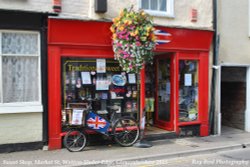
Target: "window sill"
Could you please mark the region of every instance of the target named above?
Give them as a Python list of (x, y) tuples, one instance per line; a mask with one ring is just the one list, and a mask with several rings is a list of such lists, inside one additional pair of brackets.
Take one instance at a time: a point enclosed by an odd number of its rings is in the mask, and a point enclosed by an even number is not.
[(144, 10), (145, 12), (152, 16), (161, 17), (174, 18), (175, 17), (173, 13), (162, 12), (158, 11), (146, 10)]
[(5, 114), (20, 113), (32, 113), (43, 112), (43, 106), (41, 105), (30, 105), (28, 106), (26, 105), (27, 106), (23, 105), (22, 106), (20, 105), (13, 106), (7, 105), (9, 106), (5, 105), (0, 105), (0, 114)]

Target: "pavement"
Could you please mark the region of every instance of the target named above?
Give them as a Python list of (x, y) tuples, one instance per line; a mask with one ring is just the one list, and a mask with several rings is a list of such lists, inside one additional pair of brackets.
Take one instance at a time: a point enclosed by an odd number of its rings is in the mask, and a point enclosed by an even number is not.
[(153, 146), (149, 148), (125, 147), (121, 147), (115, 144), (88, 146), (81, 152), (72, 153), (64, 149), (49, 151), (45, 150), (41, 150), (17, 152), (0, 154), (0, 166), (130, 166), (137, 166), (136, 162), (161, 161), (160, 164), (165, 162), (159, 160), (195, 155), (212, 153), (229, 150), (246, 148), (250, 147), (250, 134), (242, 131), (229, 131), (220, 136), (192, 137), (170, 139), (158, 140), (152, 141)]

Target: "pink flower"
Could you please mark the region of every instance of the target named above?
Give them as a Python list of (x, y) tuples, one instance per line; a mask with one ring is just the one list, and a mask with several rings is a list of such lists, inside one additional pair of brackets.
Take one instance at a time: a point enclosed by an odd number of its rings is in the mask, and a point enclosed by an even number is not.
[(126, 32), (126, 30), (124, 30), (119, 33), (121, 34), (125, 34)]
[(130, 26), (130, 28), (132, 31), (135, 27), (136, 26)]
[(136, 44), (136, 46), (141, 46), (141, 43), (137, 41)]
[(120, 34), (119, 33), (118, 38), (122, 39), (124, 37)]
[(125, 51), (122, 51), (122, 54), (127, 55), (125, 54), (129, 54)]
[(129, 40), (129, 33), (127, 33), (124, 38), (127, 40)]
[(125, 59), (129, 57), (129, 56), (130, 55), (126, 54), (124, 55), (123, 56), (124, 60)]
[(118, 42), (117, 45), (119, 47), (123, 46), (122, 45), (122, 44)]

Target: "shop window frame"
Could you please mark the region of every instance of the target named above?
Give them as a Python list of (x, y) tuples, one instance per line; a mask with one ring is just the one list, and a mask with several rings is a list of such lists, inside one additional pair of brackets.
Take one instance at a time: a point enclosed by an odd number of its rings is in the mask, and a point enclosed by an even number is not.
[[(1, 95), (0, 104), (0, 114), (22, 113), (41, 112), (43, 111), (42, 101), (41, 90), (42, 92), (41, 77), (41, 40), (40, 42), (41, 37), (39, 32), (38, 31), (34, 31), (14, 30), (0, 30), (0, 97)], [(38, 89), (36, 93), (38, 93), (38, 99), (37, 101), (27, 102), (18, 102), (4, 103), (3, 100), (3, 82), (4, 82), (2, 78), (3, 76), (3, 71), (2, 60), (3, 56), (17, 56), (24, 57), (22, 56), (33, 57), (37, 57), (37, 64), (38, 76), (37, 74)], [(17, 33), (24, 34), (33, 34), (37, 35), (37, 54), (6, 54), (2, 53), (2, 34), (5, 33), (14, 33), (19, 34)]]
[[(176, 64), (178, 68), (176, 70), (176, 78), (179, 78), (179, 61), (184, 60), (197, 61), (198, 65), (198, 72), (199, 70), (198, 77), (198, 86), (199, 84), (198, 93), (198, 116), (196, 120), (194, 121), (180, 122), (179, 119), (179, 104), (176, 104), (176, 119), (175, 121), (176, 125), (176, 129), (177, 129), (182, 126), (186, 126), (191, 125), (201, 124), (202, 120), (204, 120), (204, 116), (205, 117), (203, 112), (204, 108), (203, 103), (204, 105), (204, 95), (200, 94), (205, 90), (205, 85), (203, 85), (205, 80), (207, 76), (202, 75), (203, 70), (205, 70), (205, 65), (206, 63), (204, 57), (203, 58), (200, 54), (194, 53), (180, 53), (179, 52), (178, 57), (176, 60)], [(175, 99), (178, 103), (179, 101), (179, 79), (177, 79), (176, 82), (176, 95)]]
[[(185, 120), (180, 120), (180, 110), (184, 110), (179, 106), (181, 106), (180, 101), (180, 92), (181, 84), (180, 86), (181, 79), (179, 77), (181, 77), (180, 69), (178, 69), (178, 95), (178, 112), (179, 112), (178, 116), (178, 120), (179, 124), (183, 124), (197, 122), (201, 119), (199, 119), (200, 115), (200, 104), (199, 106), (200, 100), (200, 67), (200, 61), (199, 59), (191, 58), (180, 58), (178, 61), (178, 68), (180, 68), (180, 61), (190, 61), (198, 63), (196, 65), (197, 81), (197, 91), (194, 92), (198, 93), (196, 94), (194, 99), (198, 98), (197, 99), (197, 106), (194, 108), (197, 109), (197, 118), (195, 120), (191, 120), (183, 121)], [(187, 86), (183, 85), (183, 87), (189, 87), (188, 91), (194, 91), (195, 88), (190, 88), (194, 86)], [(188, 72), (190, 73), (185, 73), (188, 74), (192, 74), (192, 72)], [(188, 93), (188, 96), (190, 96), (190, 93)], [(188, 103), (190, 104), (194, 103), (193, 101), (192, 103)], [(189, 110), (185, 109), (183, 109), (187, 111)], [(191, 79), (192, 81), (194, 80), (192, 79)], [(185, 105), (188, 106), (188, 105), (189, 104)]]
[[(160, 5), (157, 5), (158, 9), (157, 10), (145, 9), (142, 8), (142, 0), (138, 0), (138, 3), (139, 9), (142, 9), (147, 13), (153, 16), (162, 17), (166, 17), (173, 18), (175, 17), (174, 12), (174, 0), (166, 0), (166, 11), (160, 11), (159, 6)], [(157, 0), (158, 2), (159, 4), (159, 0)]]
[[(138, 94), (137, 85), (137, 77), (135, 73), (127, 73), (124, 71), (122, 69), (119, 65), (119, 62), (109, 57), (102, 58), (96, 57), (88, 57), (66, 56), (61, 56), (61, 88), (61, 92), (62, 97), (65, 97), (66, 90), (66, 86), (65, 81), (67, 77), (66, 76), (66, 72), (70, 72), (66, 70), (66, 64), (69, 63), (78, 63), (86, 67), (88, 65), (94, 65), (93, 67), (96, 65), (97, 59), (105, 59), (106, 61), (106, 67), (110, 67), (110, 64), (115, 64), (114, 68), (115, 67), (117, 67), (121, 70), (117, 71), (108, 71), (113, 75), (117, 75), (121, 73), (126, 73), (125, 75), (128, 76), (128, 74), (135, 74), (135, 77), (136, 83), (129, 83), (129, 79), (126, 76), (127, 80), (125, 86), (121, 86), (124, 87), (133, 87), (137, 90), (133, 90), (137, 93), (136, 97), (130, 96), (132, 97), (127, 97), (124, 92), (123, 98), (112, 98), (110, 94), (109, 94), (111, 89), (110, 87), (112, 84), (110, 85), (108, 90), (96, 90), (96, 83), (86, 84), (82, 84), (82, 77), (80, 77), (81, 79), (81, 87), (77, 89), (89, 89), (92, 95), (91, 99), (95, 99), (96, 92), (97, 93), (107, 93), (107, 98), (102, 98), (100, 97), (99, 101), (103, 100), (109, 105), (113, 103), (120, 103), (122, 108), (121, 107), (121, 112), (117, 114), (123, 114), (131, 116), (131, 115), (135, 115), (139, 116), (139, 112), (137, 106), (135, 110), (129, 111), (126, 110), (126, 102), (130, 101), (132, 105), (132, 102), (136, 102), (136, 107), (138, 104), (138, 97), (140, 100), (140, 94)], [(82, 104), (84, 100), (76, 99), (78, 98), (75, 99), (71, 102), (66, 102), (65, 98), (61, 99), (61, 105), (63, 110), (67, 108), (72, 108), (70, 109), (76, 108), (78, 107), (70, 107), (70, 105), (82, 105)], [(105, 73), (98, 73), (94, 74), (94, 77), (97, 79), (98, 74), (105, 74), (105, 76), (108, 72), (107, 68)], [(94, 104), (92, 104), (93, 109), (96, 113), (97, 111), (94, 106)], [(84, 70), (77, 70), (74, 72), (84, 72)], [(91, 76), (91, 83), (93, 80), (93, 76)], [(89, 73), (93, 70), (90, 70)], [(87, 99), (89, 98), (84, 99), (87, 100)], [(68, 86), (70, 85), (69, 83)]]

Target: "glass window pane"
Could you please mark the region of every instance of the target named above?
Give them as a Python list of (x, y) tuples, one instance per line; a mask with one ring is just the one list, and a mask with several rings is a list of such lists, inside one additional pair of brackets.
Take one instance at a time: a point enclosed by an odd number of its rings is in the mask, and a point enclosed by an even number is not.
[(170, 105), (171, 87), (170, 64), (170, 60), (169, 58), (165, 60), (161, 59), (159, 59), (157, 63), (158, 63), (158, 74), (157, 78), (158, 82), (158, 120), (166, 121), (170, 121)]
[(5, 54), (20, 54), (25, 55), (34, 54), (38, 54), (38, 35), (36, 34), (15, 33), (6, 33), (6, 32), (2, 34), (2, 53)]
[(159, 0), (159, 5), (160, 11), (166, 11), (166, 0)]
[(179, 121), (182, 122), (196, 121), (198, 118), (198, 61), (192, 60), (180, 60), (179, 63)]
[[(105, 65), (103, 66), (98, 63), (97, 59), (76, 58), (72, 57), (65, 57), (61, 59), (62, 64), (61, 73), (62, 86), (61, 84), (62, 97), (61, 95), (62, 113), (64, 117), (65, 112), (70, 111), (74, 108), (86, 108), (86, 103), (90, 104), (93, 110), (99, 114), (102, 114), (105, 118), (109, 117), (108, 112), (111, 106), (117, 108), (116, 112), (120, 113), (117, 118), (121, 116), (121, 114), (129, 115), (137, 119), (138, 109), (137, 101), (139, 97), (136, 84), (137, 78), (136, 74), (128, 74), (122, 71), (121, 67), (119, 66), (119, 62), (112, 59), (103, 59), (102, 61)], [(100, 71), (100, 66), (104, 68), (106, 72), (104, 73)], [(64, 122), (69, 122), (71, 118), (67, 119), (67, 117)]]
[(149, 0), (142, 0), (141, 4), (142, 3), (141, 5), (143, 10), (144, 9), (149, 9)]
[(157, 8), (158, 0), (150, 0), (151, 7), (149, 8), (152, 10), (157, 10)]
[(2, 60), (3, 74), (3, 103), (22, 102), (30, 102), (37, 101), (39, 100), (39, 96), (38, 69), (38, 58), (36, 57), (7, 56), (3, 56)]

